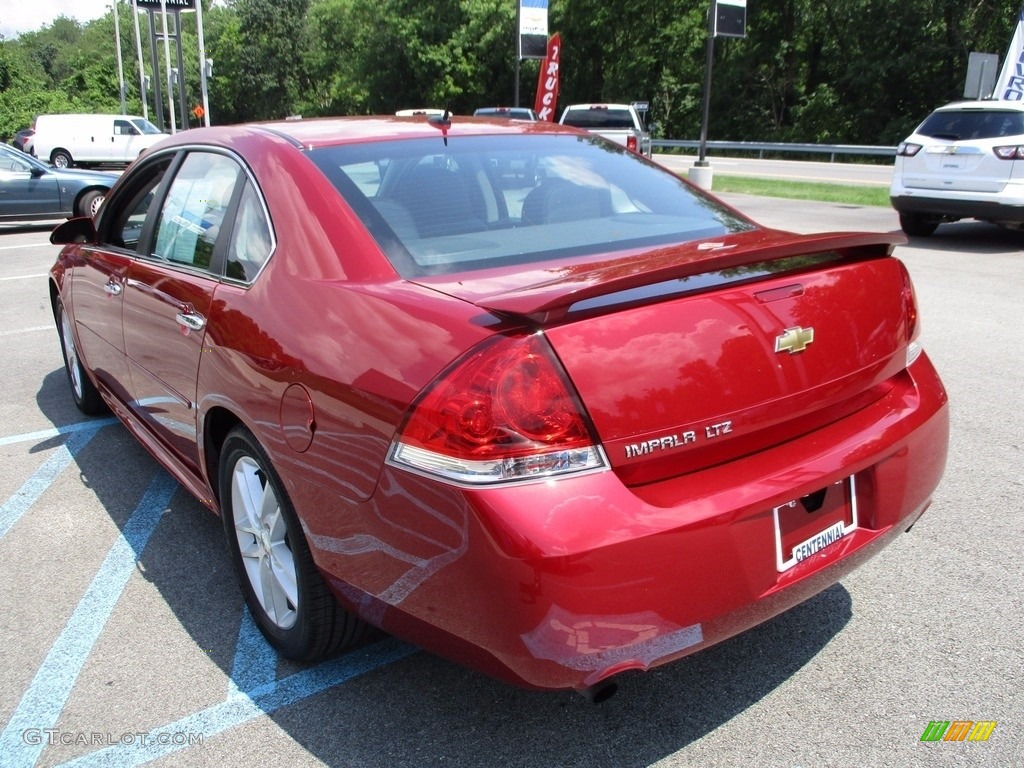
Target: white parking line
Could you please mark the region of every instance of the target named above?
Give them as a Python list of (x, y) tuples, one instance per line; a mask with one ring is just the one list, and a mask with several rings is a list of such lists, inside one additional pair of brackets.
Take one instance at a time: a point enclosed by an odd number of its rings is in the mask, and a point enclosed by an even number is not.
[(105, 418), (73, 423), (69, 425), (26, 433), (22, 433), (15, 435), (0, 437), (0, 446), (12, 445), (21, 442), (37, 442), (49, 439), (64, 434), (74, 433), (80, 431), (97, 430), (105, 426), (119, 422), (114, 416)]
[(4, 331), (0, 331), (0, 337), (4, 337), (22, 334), (51, 330), (53, 326), (47, 325), (38, 326), (22, 329)]
[[(6, 281), (28, 279), (38, 279), (47, 277), (47, 273), (40, 273), (36, 274), (24, 275), (10, 276), (0, 277), (0, 281)], [(4, 248), (0, 248), (1, 251)]]
[(66, 444), (60, 446), (39, 468), (0, 508), (0, 539), (2, 539), (51, 484), (60, 473), (70, 464), (74, 457), (96, 434), (98, 429), (73, 433), (68, 439)]

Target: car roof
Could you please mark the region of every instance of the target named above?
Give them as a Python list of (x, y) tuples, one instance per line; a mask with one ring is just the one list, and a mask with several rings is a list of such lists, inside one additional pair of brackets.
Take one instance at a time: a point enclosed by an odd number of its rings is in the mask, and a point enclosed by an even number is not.
[(166, 147), (199, 143), (232, 144), (245, 137), (258, 140), (275, 136), (301, 148), (310, 149), (354, 143), (403, 139), (434, 138), (443, 135), (450, 139), (458, 136), (485, 135), (509, 135), (533, 133), (580, 133), (574, 129), (542, 121), (508, 121), (455, 115), (447, 124), (426, 117), (368, 116), (319, 118), (243, 124), (189, 129), (164, 140), (157, 146)]

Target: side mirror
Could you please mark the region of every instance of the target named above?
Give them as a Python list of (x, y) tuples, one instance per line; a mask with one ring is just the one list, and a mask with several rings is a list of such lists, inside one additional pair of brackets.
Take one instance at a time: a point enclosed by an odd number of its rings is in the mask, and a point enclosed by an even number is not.
[(71, 219), (57, 226), (50, 235), (50, 242), (55, 245), (63, 245), (79, 243), (96, 243), (97, 235), (94, 222), (91, 217), (79, 217)]
[(41, 177), (47, 173), (47, 171), (41, 168), (35, 167), (37, 166), (32, 166), (30, 170), (30, 176), (33, 178), (37, 178)]

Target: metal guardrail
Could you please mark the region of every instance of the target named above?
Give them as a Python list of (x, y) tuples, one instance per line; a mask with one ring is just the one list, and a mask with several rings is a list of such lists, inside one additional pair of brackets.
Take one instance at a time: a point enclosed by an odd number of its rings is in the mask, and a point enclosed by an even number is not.
[[(869, 155), (895, 157), (897, 148), (893, 146), (845, 145), (831, 145), (808, 143), (785, 143), (728, 141), (708, 141), (705, 146), (709, 149), (732, 151), (757, 152), (758, 158), (762, 158), (766, 152), (781, 153), (806, 153), (830, 155), (830, 162), (835, 162), (837, 155)], [(700, 142), (696, 140), (664, 140), (654, 139), (650, 142), (653, 148), (676, 148), (699, 149)]]

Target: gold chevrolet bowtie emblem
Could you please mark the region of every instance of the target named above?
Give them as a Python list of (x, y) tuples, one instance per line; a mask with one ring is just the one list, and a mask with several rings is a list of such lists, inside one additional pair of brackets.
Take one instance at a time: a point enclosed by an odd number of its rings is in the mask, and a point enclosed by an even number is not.
[(785, 329), (786, 330), (775, 339), (775, 352), (780, 353), (784, 351), (791, 354), (805, 350), (808, 345), (814, 341), (814, 328), (809, 328), (805, 329), (798, 326), (797, 327)]

